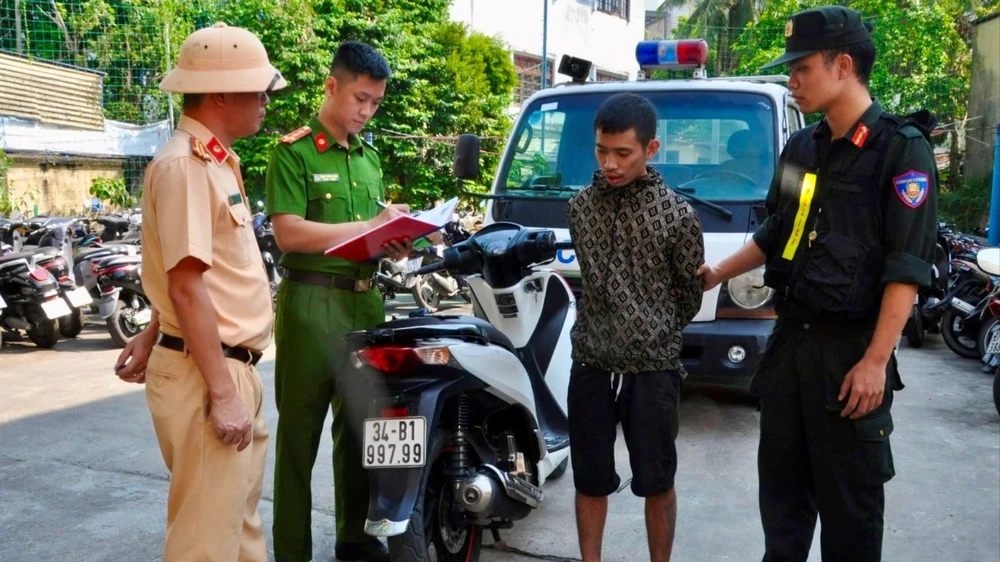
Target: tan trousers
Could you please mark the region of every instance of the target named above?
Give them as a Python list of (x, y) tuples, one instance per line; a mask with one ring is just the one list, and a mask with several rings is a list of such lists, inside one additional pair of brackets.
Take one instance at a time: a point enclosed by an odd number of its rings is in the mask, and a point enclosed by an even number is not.
[(253, 367), (232, 359), (226, 360), (236, 390), (253, 419), (253, 442), (240, 453), (234, 445), (224, 445), (216, 437), (207, 411), (208, 399), (207, 387), (192, 358), (186, 353), (170, 350), (157, 345), (153, 348), (146, 370), (146, 395), (162, 456), (171, 475), (167, 511), (167, 525), (164, 553), (164, 562), (193, 562), (268, 561), (261, 519), (257, 507), (261, 495), (269, 435), (263, 414), (262, 379)]

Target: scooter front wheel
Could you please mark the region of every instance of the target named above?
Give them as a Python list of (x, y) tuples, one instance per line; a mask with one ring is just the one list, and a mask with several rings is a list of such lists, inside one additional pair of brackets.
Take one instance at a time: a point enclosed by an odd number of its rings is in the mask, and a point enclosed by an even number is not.
[(450, 477), (448, 470), (449, 455), (443, 454), (444, 445), (449, 442), (447, 431), (438, 431), (431, 434), (430, 454), (429, 459), (434, 459), (430, 470), (425, 471), (421, 482), (422, 500), (414, 507), (407, 530), (403, 534), (387, 538), (392, 562), (478, 562), (482, 546), (482, 526), (453, 527), (451, 523), (451, 513), (454, 500), (453, 495), (447, 484)]

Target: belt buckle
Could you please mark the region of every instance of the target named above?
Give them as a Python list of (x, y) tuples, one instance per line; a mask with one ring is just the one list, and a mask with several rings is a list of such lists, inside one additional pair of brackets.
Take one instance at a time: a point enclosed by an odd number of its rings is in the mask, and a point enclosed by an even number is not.
[(354, 292), (366, 292), (370, 290), (372, 285), (372, 278), (367, 278), (365, 279), (359, 279), (355, 280), (354, 287)]

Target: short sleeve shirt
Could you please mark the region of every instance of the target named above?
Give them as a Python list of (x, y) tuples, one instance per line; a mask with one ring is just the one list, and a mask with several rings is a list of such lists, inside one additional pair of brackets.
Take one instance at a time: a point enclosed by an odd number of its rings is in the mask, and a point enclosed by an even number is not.
[[(377, 201), (383, 198), (382, 172), (377, 151), (355, 135), (350, 135), (348, 148), (341, 146), (314, 116), (307, 130), (290, 134), (275, 146), (271, 155), (266, 175), (266, 200), (268, 216), (279, 214), (292, 214), (314, 222), (337, 224), (369, 220), (380, 213)], [(281, 264), (287, 269), (310, 271), (360, 278), (371, 275), (375, 266), (369, 263), (359, 263), (317, 254), (289, 252), (282, 255)]]
[(269, 286), (266, 279), (262, 259), (253, 233), (251, 214), (247, 203), (237, 156), (221, 144), (205, 126), (187, 116), (182, 116), (172, 137), (158, 152), (146, 170), (143, 189), (142, 262), (142, 280), (148, 297), (160, 316), (161, 332), (182, 337), (176, 311), (168, 295), (168, 272), (186, 258), (194, 258), (208, 266), (202, 278), (212, 301), (222, 343), (231, 346), (242, 346), (259, 352), (269, 345), (272, 332), (273, 313)]

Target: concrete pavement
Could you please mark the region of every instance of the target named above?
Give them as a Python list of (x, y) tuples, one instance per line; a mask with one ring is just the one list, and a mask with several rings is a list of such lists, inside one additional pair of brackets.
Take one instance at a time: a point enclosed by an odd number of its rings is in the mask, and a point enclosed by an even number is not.
[[(39, 350), (28, 342), (6, 342), (0, 354), (0, 561), (142, 561), (159, 559), (163, 533), (168, 476), (157, 448), (142, 388), (119, 382), (110, 369), (118, 353), (101, 324), (91, 324), (79, 340), (61, 342), (55, 350)], [(924, 350), (901, 349), (900, 362), (906, 389), (895, 396), (893, 448), (898, 476), (887, 485), (885, 561), (1000, 561), (1000, 419), (991, 401), (991, 377), (978, 371), (978, 363), (957, 358), (934, 336)], [(674, 559), (683, 561), (760, 560), (763, 541), (756, 504), (756, 437), (758, 418), (754, 405), (741, 394), (693, 388), (688, 391), (682, 404), (678, 475), (679, 517)], [(513, 552), (485, 551), (483, 561), (578, 560), (573, 512), (572, 478), (570, 473), (545, 487), (546, 502), (530, 517), (502, 535)], [(642, 503), (627, 490), (612, 497), (605, 541), (605, 561), (647, 561)], [(330, 433), (325, 434), (314, 475), (314, 559), (332, 560), (334, 537)], [(273, 347), (260, 365), (267, 393), (267, 415), (272, 432), (276, 424), (273, 396)], [(273, 457), (273, 438), (261, 509), (267, 528), (271, 525)], [(615, 454), (622, 480), (629, 478), (627, 452), (620, 438)], [(810, 561), (819, 561), (818, 532)]]

